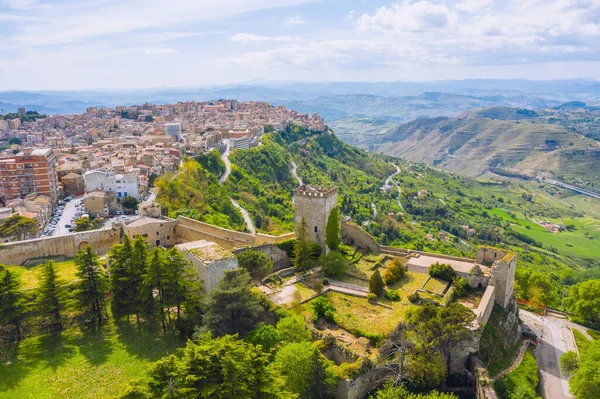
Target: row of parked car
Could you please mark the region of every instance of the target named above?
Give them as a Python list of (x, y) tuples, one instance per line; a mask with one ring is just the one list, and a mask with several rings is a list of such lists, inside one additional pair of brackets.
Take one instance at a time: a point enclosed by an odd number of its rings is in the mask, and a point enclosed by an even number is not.
[(64, 204), (61, 200), (57, 209), (49, 223), (47, 225), (43, 233), (42, 232), (42, 236), (51, 236), (54, 232), (61, 217), (63, 213), (64, 209)]

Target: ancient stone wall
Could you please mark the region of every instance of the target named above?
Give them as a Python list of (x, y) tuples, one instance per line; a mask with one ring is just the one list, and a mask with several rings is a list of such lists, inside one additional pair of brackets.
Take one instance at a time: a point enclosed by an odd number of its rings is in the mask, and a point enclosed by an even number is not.
[(222, 228), (181, 216), (179, 216), (177, 220), (176, 234), (179, 242), (186, 242), (202, 240), (211, 241), (216, 243), (226, 249), (231, 249), (236, 247), (247, 246), (254, 244), (254, 235), (235, 231)]
[[(162, 219), (152, 219), (148, 218), (149, 222), (141, 224), (134, 222), (128, 225), (123, 224), (122, 226), (124, 234), (125, 234), (131, 239), (138, 235), (143, 236), (147, 241), (149, 248), (153, 248), (157, 246), (171, 246), (176, 244), (177, 242), (176, 232), (177, 220), (170, 219), (166, 218)], [(145, 220), (144, 218), (139, 221)]]
[(202, 283), (202, 287), (205, 293), (209, 293), (217, 287), (224, 275), (225, 271), (234, 270), (239, 267), (238, 266), (237, 258), (233, 257), (228, 257), (210, 262), (205, 263), (198, 259), (190, 250), (183, 250), (182, 252), (196, 271), (199, 279)]
[(0, 263), (11, 265), (20, 265), (25, 263), (29, 259), (39, 259), (40, 263), (44, 262), (44, 258), (71, 258), (75, 256), (78, 250), (82, 248), (87, 244), (91, 245), (96, 253), (101, 255), (106, 253), (112, 245), (120, 241), (120, 237), (121, 229), (117, 227), (111, 228), (84, 232), (55, 237), (49, 237), (23, 241), (4, 244), (0, 247)]
[(476, 311), (477, 319), (480, 325), (486, 325), (492, 313), (495, 302), (495, 286), (487, 286), (483, 296), (479, 305)]
[(495, 301), (504, 308), (508, 306), (514, 294), (514, 285), (516, 266), (516, 255), (514, 254), (501, 261), (496, 261), (492, 267), (492, 275), (490, 281), (490, 285), (494, 285), (496, 288)]
[(380, 252), (380, 247), (376, 240), (372, 236), (357, 225), (353, 223), (347, 222), (343, 222), (341, 225), (341, 233), (342, 241), (347, 244), (369, 249), (374, 252)]
[(286, 252), (277, 247), (277, 245), (273, 243), (267, 243), (265, 244), (242, 248), (238, 248), (232, 252), (236, 255), (249, 250), (254, 250), (263, 253), (270, 258), (273, 263), (273, 272), (288, 268), (292, 266), (292, 260), (288, 257)]

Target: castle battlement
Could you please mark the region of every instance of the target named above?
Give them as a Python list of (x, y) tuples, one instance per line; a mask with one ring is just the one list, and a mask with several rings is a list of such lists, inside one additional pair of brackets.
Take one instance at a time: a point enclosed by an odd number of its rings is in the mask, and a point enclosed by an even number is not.
[(299, 187), (294, 191), (294, 196), (298, 196), (320, 198), (327, 198), (337, 194), (337, 187), (329, 187), (329, 188), (317, 186), (318, 187), (314, 187), (310, 185), (303, 185)]

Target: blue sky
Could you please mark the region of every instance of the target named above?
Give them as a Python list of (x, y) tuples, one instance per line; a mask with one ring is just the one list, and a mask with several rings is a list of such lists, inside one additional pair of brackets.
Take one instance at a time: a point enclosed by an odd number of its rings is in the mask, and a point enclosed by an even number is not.
[(257, 79), (292, 81), (416, 81), (475, 78), (527, 78), (531, 79), (600, 78), (600, 0), (402, 0), (396, 1), (340, 0), (0, 0), (0, 90), (25, 89), (141, 88), (148, 87), (206, 85), (245, 82)]

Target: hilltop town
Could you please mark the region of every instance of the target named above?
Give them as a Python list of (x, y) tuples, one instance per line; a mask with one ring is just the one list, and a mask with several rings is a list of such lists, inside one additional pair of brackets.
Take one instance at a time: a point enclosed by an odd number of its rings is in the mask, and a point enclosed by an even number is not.
[[(38, 221), (38, 228), (23, 229), (26, 237), (47, 236), (68, 233), (65, 225), (74, 226), (74, 219), (62, 217), (64, 210), (63, 199), (86, 194), (75, 214), (106, 217), (126, 213), (120, 201), (123, 197), (132, 197), (136, 200), (148, 199), (152, 181), (167, 172), (176, 172), (184, 155), (194, 156), (215, 148), (222, 152), (226, 149), (247, 149), (258, 145), (258, 140), (265, 132), (284, 130), (291, 122), (315, 131), (326, 131), (326, 126), (318, 113), (311, 116), (260, 102), (239, 102), (232, 99), (206, 102), (185, 102), (169, 105), (118, 106), (114, 108), (88, 108), (84, 114), (47, 116), (21, 109), (17, 114), (6, 114), (0, 121), (0, 138), (4, 143), (4, 148), (0, 153), (0, 201), (4, 206), (0, 211), (1, 221), (15, 214)], [(25, 236), (7, 235), (5, 241), (21, 239)]]

